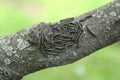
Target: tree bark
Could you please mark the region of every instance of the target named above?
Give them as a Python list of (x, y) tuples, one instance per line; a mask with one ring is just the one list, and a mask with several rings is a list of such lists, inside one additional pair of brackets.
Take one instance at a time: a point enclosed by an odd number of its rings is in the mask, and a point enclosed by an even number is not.
[(40, 70), (51, 67), (59, 66), (71, 63), (76, 61), (91, 54), (96, 51), (100, 49), (110, 45), (120, 40), (120, 1), (116, 0), (100, 8), (82, 15), (77, 17), (68, 18), (55, 23), (44, 23), (42, 22), (38, 24), (32, 26), (28, 28), (22, 30), (14, 34), (13, 35), (0, 37), (0, 80), (20, 80), (24, 75)]

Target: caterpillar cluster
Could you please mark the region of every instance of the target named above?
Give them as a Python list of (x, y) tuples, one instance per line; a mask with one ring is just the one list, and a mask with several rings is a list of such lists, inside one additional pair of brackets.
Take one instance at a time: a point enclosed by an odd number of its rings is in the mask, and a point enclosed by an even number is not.
[(76, 43), (77, 43), (83, 31), (82, 26), (82, 24), (78, 22), (72, 22), (73, 18), (69, 18), (71, 19), (61, 20), (60, 23), (51, 24), (49, 23), (50, 24), (43, 23), (39, 23), (41, 24), (36, 27), (39, 29), (35, 29), (31, 30), (31, 32), (29, 34), (29, 41), (37, 45), (38, 45), (38, 47), (41, 51), (43, 54), (48, 55), (62, 53), (69, 47), (70, 47)]

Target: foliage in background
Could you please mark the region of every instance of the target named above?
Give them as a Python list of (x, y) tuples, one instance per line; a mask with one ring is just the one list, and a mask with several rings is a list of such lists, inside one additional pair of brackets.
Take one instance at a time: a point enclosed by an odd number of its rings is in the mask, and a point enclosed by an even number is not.
[[(67, 17), (77, 16), (84, 13), (97, 8), (111, 1), (112, 0), (58, 0), (60, 1), (56, 0), (0, 0), (0, 34), (1, 36), (4, 35), (12, 34), (28, 26), (41, 22), (41, 21), (46, 22), (55, 22), (61, 20), (59, 19), (69, 18)], [(120, 78), (120, 53), (120, 43), (118, 43), (113, 45), (98, 51), (91, 55), (81, 60), (69, 65), (58, 67), (46, 69), (26, 76), (21, 80), (62, 80), (60, 79), (67, 80), (119, 80)]]

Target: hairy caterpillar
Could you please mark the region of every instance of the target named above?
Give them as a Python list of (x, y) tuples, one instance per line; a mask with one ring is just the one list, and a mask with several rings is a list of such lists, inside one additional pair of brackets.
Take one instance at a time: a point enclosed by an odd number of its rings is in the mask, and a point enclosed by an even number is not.
[(75, 18), (67, 18), (69, 19), (61, 20), (60, 23), (56, 23), (52, 24), (41, 23), (36, 27), (32, 29), (28, 36), (29, 36), (29, 42), (36, 44), (43, 54), (48, 55), (56, 54), (61, 53), (62, 53), (69, 47), (70, 47), (76, 43), (77, 44), (80, 37), (83, 31), (82, 26), (83, 25), (79, 22), (73, 22), (73, 19)]

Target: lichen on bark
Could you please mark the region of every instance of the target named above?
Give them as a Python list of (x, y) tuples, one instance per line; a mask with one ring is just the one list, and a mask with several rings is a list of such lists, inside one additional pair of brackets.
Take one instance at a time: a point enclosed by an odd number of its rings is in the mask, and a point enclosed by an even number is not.
[(84, 57), (89, 55), (94, 52), (98, 50), (114, 43), (120, 40), (120, 1), (116, 0), (96, 10), (87, 13), (77, 17), (68, 18), (64, 20), (60, 20), (59, 22), (53, 23), (41, 23), (34, 25), (29, 28), (24, 29), (12, 35), (8, 36), (0, 37), (0, 80), (18, 80), (22, 78), (25, 75), (39, 70), (50, 67), (59, 66), (71, 63), (76, 61)]

